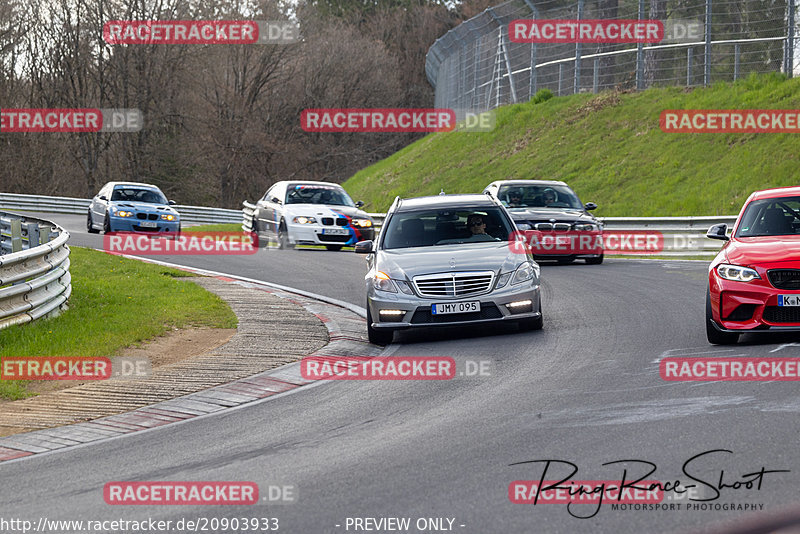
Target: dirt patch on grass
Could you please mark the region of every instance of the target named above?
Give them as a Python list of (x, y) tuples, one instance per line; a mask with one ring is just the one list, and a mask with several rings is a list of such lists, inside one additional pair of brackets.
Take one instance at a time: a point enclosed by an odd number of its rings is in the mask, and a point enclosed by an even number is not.
[[(206, 353), (228, 342), (235, 333), (237, 329), (224, 329), (201, 327), (175, 329), (138, 347), (128, 347), (116, 356), (147, 358), (154, 369), (165, 365), (174, 363)], [(39, 396), (89, 383), (82, 381), (54, 380), (52, 381), (30, 381), (26, 386), (27, 391)], [(0, 399), (0, 407), (15, 401), (7, 399)], [(7, 435), (2, 432), (4, 427), (0, 427), (0, 436)]]

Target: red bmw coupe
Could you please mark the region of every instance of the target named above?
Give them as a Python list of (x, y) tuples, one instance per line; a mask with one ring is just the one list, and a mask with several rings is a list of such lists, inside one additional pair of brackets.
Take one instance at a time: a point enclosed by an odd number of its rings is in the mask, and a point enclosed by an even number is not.
[(727, 236), (727, 224), (716, 224), (709, 229), (706, 237), (727, 241), (709, 266), (709, 286), (706, 298), (706, 327), (708, 342), (715, 344), (736, 344), (741, 333), (769, 331), (800, 331), (800, 187), (786, 187), (755, 192), (746, 201), (733, 228), (732, 234)]

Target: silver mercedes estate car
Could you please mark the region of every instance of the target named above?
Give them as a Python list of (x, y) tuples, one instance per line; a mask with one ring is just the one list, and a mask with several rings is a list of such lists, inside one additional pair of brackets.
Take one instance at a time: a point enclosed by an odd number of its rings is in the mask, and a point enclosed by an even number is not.
[(474, 323), (516, 321), (522, 330), (540, 329), (543, 324), (540, 295), (540, 269), (527, 248), (511, 246), (516, 227), (509, 214), (498, 200), (487, 195), (447, 195), (395, 200), (388, 213), (377, 240), (362, 241), (356, 244), (355, 252), (366, 254), (369, 267), (366, 277), (368, 334), (370, 342), (382, 345), (390, 343), (395, 330), (419, 327), (470, 325)]

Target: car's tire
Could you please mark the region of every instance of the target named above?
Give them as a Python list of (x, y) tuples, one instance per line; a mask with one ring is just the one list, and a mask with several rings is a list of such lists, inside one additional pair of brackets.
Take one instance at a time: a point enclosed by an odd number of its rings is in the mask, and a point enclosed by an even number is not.
[(707, 290), (706, 301), (706, 329), (707, 339), (709, 343), (719, 345), (728, 345), (737, 343), (739, 338), (739, 333), (719, 332), (712, 323), (713, 318), (710, 297), (710, 291)]
[(342, 249), (343, 245), (325, 245), (326, 249), (330, 251), (339, 251)]
[(394, 333), (392, 330), (379, 330), (372, 328), (372, 318), (368, 303), (367, 306), (367, 322), (368, 338), (370, 343), (383, 346), (390, 344), (392, 341)]
[(104, 233), (109, 233), (112, 231), (110, 223), (110, 216), (109, 212), (106, 212), (106, 214), (104, 218), (103, 229)]
[(87, 229), (88, 233), (95, 234), (99, 233), (99, 230), (98, 230), (93, 227), (91, 215), (91, 211), (90, 210), (87, 214)]
[(279, 226), (277, 238), (278, 244), (278, 249), (285, 250), (294, 248), (294, 245), (290, 244), (287, 229), (284, 221), (282, 220)]
[(585, 259), (587, 265), (595, 265), (602, 264), (604, 260), (604, 254), (602, 254), (598, 256), (600, 257), (594, 258), (586, 258), (586, 261)]
[(557, 260), (557, 264), (560, 265), (567, 265), (572, 263), (576, 260), (574, 256), (569, 256), (571, 257), (558, 258)]

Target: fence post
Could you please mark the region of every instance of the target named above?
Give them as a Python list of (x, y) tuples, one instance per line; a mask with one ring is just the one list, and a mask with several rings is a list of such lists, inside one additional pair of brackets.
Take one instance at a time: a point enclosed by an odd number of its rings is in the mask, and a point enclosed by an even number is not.
[(598, 94), (599, 78), (599, 64), (600, 60), (597, 58), (594, 59), (593, 74), (593, 93)]
[(704, 73), (704, 86), (708, 86), (711, 81), (711, 35), (712, 13), (712, 0), (706, 0), (705, 29), (705, 41), (704, 62), (705, 66)]
[(734, 53), (734, 81), (738, 80), (739, 75), (740, 61), (740, 44), (735, 42)]
[(11, 251), (12, 253), (21, 251), (23, 247), (22, 246), (21, 223), (21, 219), (11, 219), (10, 223), (11, 245)]
[(794, 44), (795, 22), (795, 4), (794, 0), (789, 0), (788, 5), (788, 18), (787, 45), (787, 67), (785, 71), (786, 75), (790, 78), (793, 77), (794, 59)]
[(562, 91), (563, 71), (563, 63), (559, 63), (558, 87), (558, 96), (562, 96)]
[[(513, 103), (517, 103), (517, 98), (510, 59), (508, 53), (508, 44), (507, 31), (508, 25), (504, 25), (499, 17), (493, 12), (492, 8), (489, 8), (488, 12), (490, 15), (498, 25), (499, 36), (498, 47), (501, 47), (508, 76), (510, 90)], [(498, 98), (499, 96), (500, 79), (498, 79)]]
[[(531, 43), (530, 62), (529, 92), (529, 100), (534, 96), (537, 90), (537, 78), (536, 74), (537, 54), (537, 43)], [(524, 0), (527, 5), (531, 10), (534, 20), (539, 18), (537, 7), (529, 0)]]
[[(578, 95), (580, 88), (581, 59), (582, 47), (581, 42), (576, 42), (574, 82), (573, 93)], [(583, 20), (584, 0), (578, 0), (578, 5), (577, 20)]]
[[(637, 43), (636, 66), (636, 86), (637, 90), (643, 90), (644, 80), (644, 74), (643, 43)], [(638, 20), (644, 20), (644, 10), (645, 9), (644, 0), (639, 0), (638, 15)]]
[(693, 58), (692, 47), (687, 47), (687, 66), (686, 85), (687, 87), (691, 86), (692, 73), (693, 63)]

